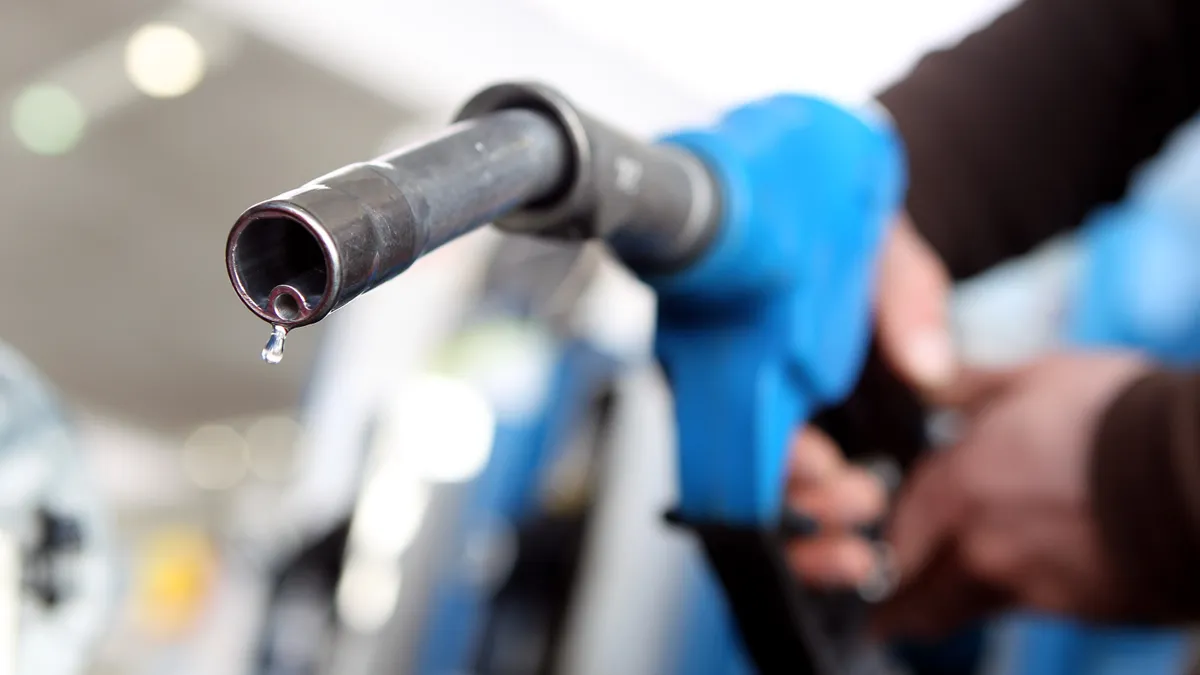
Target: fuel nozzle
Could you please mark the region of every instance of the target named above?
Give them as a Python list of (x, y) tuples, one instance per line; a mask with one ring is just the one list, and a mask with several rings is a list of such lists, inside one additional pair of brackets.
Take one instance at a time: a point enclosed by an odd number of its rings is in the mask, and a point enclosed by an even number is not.
[(455, 124), (436, 138), (366, 162), (348, 165), (297, 189), (251, 207), (240, 217), (229, 236), (227, 253), (230, 276), (241, 298), (255, 314), (274, 324), (290, 328), (316, 322), (335, 309), (402, 272), (424, 254), (514, 208), (552, 195), (568, 167), (566, 146), (554, 124), (541, 115), (525, 110), (509, 110)]
[(348, 165), (298, 188), (251, 207), (236, 222), (227, 241), (227, 267), (234, 288), (249, 310), (275, 327), (262, 358), (277, 364), (289, 329), (317, 322), (358, 296), (395, 277), (436, 248), (491, 221), (510, 232), (567, 239), (604, 238), (634, 268), (669, 269), (690, 260), (707, 241), (717, 216), (714, 182), (700, 161), (684, 150), (638, 142), (589, 118), (550, 87), (507, 83), (484, 90), (464, 106), (455, 123), (434, 138), (366, 162)]

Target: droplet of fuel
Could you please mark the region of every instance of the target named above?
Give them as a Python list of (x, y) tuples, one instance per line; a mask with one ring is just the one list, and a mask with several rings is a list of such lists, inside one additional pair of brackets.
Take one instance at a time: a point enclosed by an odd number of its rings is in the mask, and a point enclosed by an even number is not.
[(262, 360), (269, 364), (277, 364), (281, 362), (283, 355), (287, 333), (287, 328), (280, 325), (274, 325), (272, 333), (261, 353)]

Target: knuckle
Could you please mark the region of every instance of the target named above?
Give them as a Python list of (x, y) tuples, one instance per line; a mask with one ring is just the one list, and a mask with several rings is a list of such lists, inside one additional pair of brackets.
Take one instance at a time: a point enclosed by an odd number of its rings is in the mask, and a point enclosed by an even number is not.
[(961, 552), (965, 566), (972, 575), (984, 580), (995, 583), (1006, 582), (1012, 579), (1015, 567), (1013, 557), (1006, 552), (1006, 547), (998, 545), (998, 542), (982, 537), (974, 537), (966, 540)]
[(860, 545), (844, 538), (827, 537), (793, 546), (789, 551), (788, 557), (792, 571), (804, 581), (822, 586), (852, 586), (871, 572), (869, 556), (864, 563), (864, 552), (859, 550)]
[(849, 473), (836, 490), (831, 490), (830, 499), (836, 506), (836, 516), (844, 525), (857, 524), (874, 520), (881, 516), (886, 507), (886, 497), (871, 476), (864, 473)]
[(870, 513), (875, 514), (886, 509), (888, 501), (888, 487), (884, 479), (875, 473), (865, 469), (858, 469), (854, 479), (860, 486), (862, 501), (865, 510)]

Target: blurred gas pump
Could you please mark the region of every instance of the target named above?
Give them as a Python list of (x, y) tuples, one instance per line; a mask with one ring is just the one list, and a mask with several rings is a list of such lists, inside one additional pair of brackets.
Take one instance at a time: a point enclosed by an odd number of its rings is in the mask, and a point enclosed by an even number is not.
[(0, 344), (0, 675), (77, 675), (86, 671), (115, 607), (115, 568), (106, 520), (98, 498), (87, 480), (87, 468), (75, 435), (48, 386), (35, 370), (15, 352)]
[[(620, 274), (596, 247), (504, 236), (488, 255), (477, 295), (458, 323), (423, 362), (378, 395), (365, 436), (360, 488), (347, 516), (278, 566), (256, 671), (265, 675), (312, 673), (475, 673), (497, 675), (555, 672), (657, 674), (673, 616), (675, 563), (683, 552), (677, 537), (658, 517), (672, 501), (666, 441), (653, 431), (671, 426), (663, 391), (656, 419), (646, 419), (646, 377), (622, 375), (648, 370), (652, 304), (648, 293)], [(612, 472), (637, 475), (639, 480), (607, 481)]]

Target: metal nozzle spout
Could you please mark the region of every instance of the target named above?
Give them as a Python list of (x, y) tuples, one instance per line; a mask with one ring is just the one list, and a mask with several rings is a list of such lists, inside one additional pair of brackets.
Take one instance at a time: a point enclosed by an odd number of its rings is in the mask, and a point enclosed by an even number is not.
[(490, 221), (509, 232), (563, 239), (605, 239), (624, 262), (636, 271), (659, 273), (686, 266), (704, 250), (718, 227), (721, 207), (717, 183), (700, 158), (678, 147), (640, 142), (588, 117), (552, 88), (534, 84), (500, 84), (481, 91), (464, 106), (457, 122), (436, 138), (368, 162), (349, 165), (292, 191), (252, 207), (238, 219), (227, 240), (227, 270), (240, 299), (258, 316), (284, 331), (318, 321), (334, 310), (401, 273), (424, 254)]
[(288, 328), (314, 323), (359, 295), (391, 279), (437, 247), (519, 207), (553, 197), (569, 173), (569, 147), (555, 122), (534, 111), (511, 109), (457, 123), (434, 139), (364, 163), (348, 165), (293, 191), (251, 207), (237, 221), (227, 241), (227, 270), (240, 299), (261, 319)]

